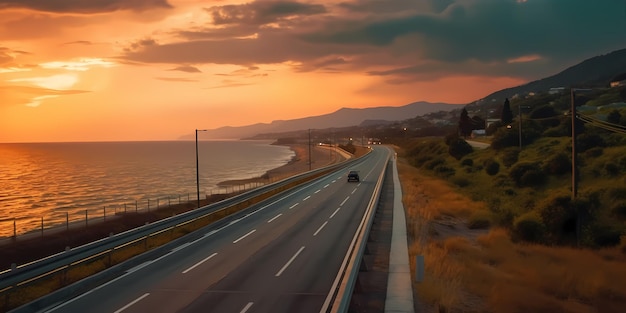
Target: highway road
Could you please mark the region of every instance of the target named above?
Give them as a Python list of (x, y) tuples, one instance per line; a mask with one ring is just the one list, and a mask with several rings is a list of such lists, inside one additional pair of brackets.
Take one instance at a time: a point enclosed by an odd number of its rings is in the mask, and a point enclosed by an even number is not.
[[(204, 236), (192, 242), (187, 242), (164, 255), (134, 268), (123, 275), (73, 299), (48, 308), (46, 312), (270, 312), (319, 312), (325, 302), (347, 250), (371, 197), (377, 179), (385, 167), (387, 158), (391, 151), (385, 147), (374, 147), (374, 151), (350, 168), (333, 173), (255, 205), (229, 222), (203, 229)], [(361, 182), (347, 182), (347, 170), (359, 170)]]

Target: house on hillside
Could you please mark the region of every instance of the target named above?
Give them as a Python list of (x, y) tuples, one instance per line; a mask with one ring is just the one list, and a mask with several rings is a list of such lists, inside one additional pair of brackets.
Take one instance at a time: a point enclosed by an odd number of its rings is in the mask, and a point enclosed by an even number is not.
[(548, 92), (550, 95), (563, 93), (565, 91), (565, 87), (552, 87), (554, 88), (550, 88)]
[(618, 81), (614, 81), (610, 82), (610, 87), (617, 87), (626, 86), (626, 79), (624, 80)]
[(623, 74), (618, 75), (612, 79), (610, 83), (610, 87), (617, 87), (626, 86), (626, 73), (621, 73)]

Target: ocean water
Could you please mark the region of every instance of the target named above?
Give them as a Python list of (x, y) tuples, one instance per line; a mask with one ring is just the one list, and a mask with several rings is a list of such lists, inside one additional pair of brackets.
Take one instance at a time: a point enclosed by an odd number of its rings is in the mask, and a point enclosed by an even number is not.
[[(124, 203), (146, 207), (151, 199), (153, 208), (157, 203), (157, 198), (163, 204), (196, 199), (196, 165), (194, 141), (167, 141), (163, 142), (117, 142), (0, 144), (0, 237), (13, 235), (15, 223), (18, 234), (41, 227), (42, 217), (46, 228), (70, 220), (84, 219), (85, 210), (98, 210), (100, 216), (106, 211), (123, 210)], [(219, 191), (217, 184), (226, 180), (256, 177), (271, 169), (286, 164), (295, 154), (286, 146), (271, 145), (271, 141), (200, 141), (198, 145), (200, 188), (201, 197)]]

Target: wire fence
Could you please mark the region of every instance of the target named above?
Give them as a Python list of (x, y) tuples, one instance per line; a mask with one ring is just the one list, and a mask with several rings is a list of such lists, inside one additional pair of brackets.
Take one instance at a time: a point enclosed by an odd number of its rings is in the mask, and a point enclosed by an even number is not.
[[(34, 216), (22, 218), (10, 218), (0, 221), (0, 244), (12, 241), (41, 237), (50, 232), (63, 231), (78, 227), (86, 227), (131, 213), (148, 213), (152, 211), (161, 210), (184, 204), (194, 203), (199, 200), (196, 191), (190, 193), (161, 196), (153, 198), (145, 198), (132, 201), (121, 200), (117, 203), (89, 209), (68, 211), (54, 211), (44, 216)], [(241, 193), (267, 184), (267, 182), (252, 182), (250, 183), (229, 185), (209, 190), (209, 193), (203, 193), (205, 201), (209, 199), (212, 195)]]

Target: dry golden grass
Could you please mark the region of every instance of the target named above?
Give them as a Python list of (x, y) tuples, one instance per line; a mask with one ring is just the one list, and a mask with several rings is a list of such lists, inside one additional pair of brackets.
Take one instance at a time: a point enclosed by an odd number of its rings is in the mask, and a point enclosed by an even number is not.
[(411, 267), (414, 275), (415, 255), (424, 255), (426, 274), (423, 282), (414, 284), (415, 296), (424, 312), (438, 311), (457, 312), (626, 312), (626, 237), (620, 247), (595, 250), (522, 244), (512, 242), (506, 230), (497, 228), (481, 235), (464, 227), (463, 223), (475, 212), (485, 210), (486, 204), (474, 201), (455, 192), (454, 187), (447, 182), (423, 174), (400, 159), (398, 164), (403, 193), (403, 201), (407, 216), (407, 226)]

